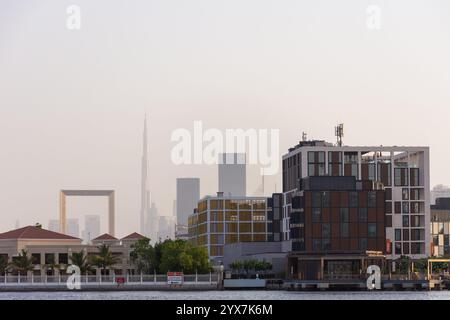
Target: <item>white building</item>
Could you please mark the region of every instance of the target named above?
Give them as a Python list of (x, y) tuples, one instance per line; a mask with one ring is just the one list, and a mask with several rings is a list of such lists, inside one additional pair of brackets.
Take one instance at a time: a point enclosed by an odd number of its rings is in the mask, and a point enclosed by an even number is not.
[(434, 205), (436, 204), (436, 199), (439, 198), (446, 198), (450, 197), (450, 188), (447, 186), (440, 184), (441, 185), (436, 185), (431, 191), (431, 204)]
[(243, 153), (225, 153), (219, 154), (218, 177), (218, 188), (219, 192), (223, 192), (224, 195), (229, 196), (242, 197), (246, 196), (246, 155)]
[(388, 259), (395, 259), (404, 254), (414, 259), (424, 258), (430, 255), (430, 170), (429, 147), (387, 147), (381, 146), (365, 147), (337, 146), (321, 141), (302, 141), (283, 156), (283, 188), (285, 207), (283, 215), (284, 223), (285, 237), (289, 239), (290, 194), (296, 190), (301, 190), (301, 179), (310, 176), (355, 176), (357, 180), (370, 180), (384, 186), (386, 194), (385, 222), (386, 232), (386, 246)]

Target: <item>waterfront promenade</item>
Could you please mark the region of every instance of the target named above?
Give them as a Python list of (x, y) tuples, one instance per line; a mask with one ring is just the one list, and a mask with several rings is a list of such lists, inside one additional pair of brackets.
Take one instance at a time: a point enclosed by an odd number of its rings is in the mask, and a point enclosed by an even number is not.
[[(118, 275), (112, 276), (80, 276), (79, 280), (80, 286), (82, 291), (175, 291), (196, 291), (200, 290), (204, 291), (213, 290), (217, 290), (219, 285), (218, 276), (216, 273), (199, 275), (185, 275), (182, 284), (168, 284), (167, 275), (134, 275), (122, 276)], [(63, 291), (70, 290), (67, 284), (72, 282), (67, 275), (49, 276), (15, 276), (9, 275), (0, 277), (0, 291)]]

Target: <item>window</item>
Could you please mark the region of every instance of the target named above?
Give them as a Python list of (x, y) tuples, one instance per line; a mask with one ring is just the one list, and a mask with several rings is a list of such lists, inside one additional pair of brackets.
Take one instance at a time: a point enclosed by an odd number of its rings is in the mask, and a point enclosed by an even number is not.
[(67, 265), (68, 263), (68, 254), (66, 253), (59, 253), (58, 257), (59, 263), (59, 264), (63, 264)]
[(313, 222), (320, 222), (321, 220), (321, 209), (319, 208), (313, 208), (312, 211), (312, 218)]
[(349, 195), (349, 206), (352, 208), (357, 208), (358, 206), (358, 193), (356, 192), (350, 192)]
[(391, 186), (391, 163), (385, 162), (381, 163), (378, 163), (378, 180), (382, 182), (385, 186)]
[(358, 210), (359, 216), (359, 222), (367, 222), (368, 211), (367, 208), (359, 208), (359, 212)]
[(385, 213), (388, 214), (392, 214), (392, 203), (390, 202), (386, 202), (385, 205)]
[(340, 234), (342, 238), (348, 238), (349, 236), (349, 223), (341, 223), (340, 228)]
[(367, 238), (360, 238), (359, 241), (359, 249), (362, 251), (366, 251), (368, 246), (368, 243)]
[(32, 260), (32, 263), (36, 265), (42, 263), (40, 262), (41, 258), (41, 254), (37, 253), (33, 253), (31, 256)]
[(349, 209), (347, 208), (340, 208), (340, 222), (346, 223), (349, 222)]
[(408, 215), (404, 215), (403, 217), (402, 215), (402, 226), (405, 227), (409, 227), (409, 217)]
[(411, 241), (417, 241), (424, 240), (425, 236), (424, 230), (422, 229), (411, 229), (410, 233), (411, 237)]
[(325, 152), (308, 152), (308, 175), (311, 176), (321, 176), (325, 175)]
[(409, 190), (407, 188), (403, 188), (402, 191), (402, 200), (409, 200)]
[(322, 226), (322, 238), (330, 238), (330, 232), (331, 234), (330, 228), (331, 230), (330, 225), (329, 223), (323, 223)]
[(330, 239), (322, 239), (322, 249), (323, 251), (327, 251), (331, 250), (331, 243)]
[(409, 230), (407, 229), (403, 229), (403, 241), (409, 241)]
[(413, 200), (422, 200), (421, 198), (421, 194), (420, 190), (422, 189), (411, 189), (410, 192), (410, 199)]
[(345, 152), (344, 155), (344, 175), (347, 176), (354, 176), (358, 179), (358, 154), (355, 152)]
[(433, 235), (432, 239), (433, 245), (438, 246), (439, 244), (438, 237), (439, 239), (438, 235)]
[(424, 243), (411, 243), (411, 254), (423, 254), (424, 252)]
[(322, 207), (326, 208), (330, 207), (330, 192), (322, 192)]
[(395, 241), (401, 241), (401, 235), (402, 237), (401, 229), (395, 229)]
[(401, 244), (400, 242), (396, 242), (395, 245), (395, 254), (400, 255), (402, 254), (402, 249)]
[(321, 251), (321, 240), (319, 239), (313, 239), (313, 251), (318, 252), (316, 251)]
[(342, 174), (342, 153), (340, 152), (329, 152), (328, 155), (328, 160), (329, 164), (328, 165), (329, 170), (329, 175), (332, 176), (341, 176)]
[(377, 236), (377, 228), (376, 223), (369, 223), (368, 226), (368, 237), (369, 237), (373, 238)]
[(45, 256), (45, 264), (46, 264), (50, 265), (55, 263), (55, 255), (52, 253), (46, 253)]
[(392, 189), (390, 188), (386, 188), (385, 191), (385, 200), (390, 201), (392, 200)]
[(395, 186), (408, 186), (408, 169), (406, 168), (395, 168), (394, 171), (394, 182)]
[(404, 214), (408, 214), (410, 210), (409, 209), (409, 202), (402, 202), (402, 213)]
[(312, 207), (319, 208), (321, 207), (321, 193), (319, 192), (313, 192), (312, 195)]
[(422, 216), (413, 215), (412, 217), (411, 215), (411, 227), (423, 227), (424, 225), (424, 217)]
[(413, 186), (418, 186), (420, 185), (419, 180), (419, 169), (417, 168), (411, 168), (410, 171), (410, 185)]
[(368, 207), (371, 208), (375, 208), (376, 206), (376, 193), (375, 191), (372, 191), (368, 192)]
[(409, 243), (405, 242), (403, 244), (403, 254), (409, 254), (410, 252)]
[(424, 213), (424, 203), (422, 202), (411, 202), (411, 207), (410, 209), (411, 213)]

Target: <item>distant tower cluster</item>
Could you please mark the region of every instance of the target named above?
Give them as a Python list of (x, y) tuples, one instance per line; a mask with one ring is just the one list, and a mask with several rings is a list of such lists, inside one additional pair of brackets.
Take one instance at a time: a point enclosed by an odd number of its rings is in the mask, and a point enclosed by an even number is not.
[(85, 215), (85, 225), (84, 229), (82, 233), (82, 237), (85, 242), (85, 243), (89, 243), (94, 239), (100, 236), (100, 216), (98, 215)]
[(144, 122), (143, 145), (143, 151), (141, 167), (141, 201), (140, 224), (140, 230), (141, 234), (146, 235), (146, 225), (147, 227), (146, 220), (147, 216), (150, 212), (151, 196), (149, 189), (149, 179), (148, 175), (149, 167), (148, 150), (147, 121), (146, 116)]
[(176, 205), (177, 219), (177, 235), (187, 233), (188, 217), (192, 214), (194, 209), (197, 208), (198, 202), (200, 198), (200, 178), (178, 178), (177, 181), (176, 193), (177, 195)]
[(141, 181), (141, 200), (140, 223), (140, 233), (148, 237), (154, 242), (158, 241), (160, 237), (159, 233), (160, 219), (156, 205), (152, 200), (151, 193), (149, 187), (149, 163), (148, 144), (148, 140), (147, 117), (145, 117), (144, 124), (143, 143), (143, 147)]
[(223, 193), (226, 196), (246, 196), (246, 153), (225, 153), (219, 154), (219, 158), (218, 179), (219, 183), (218, 187), (218, 191)]

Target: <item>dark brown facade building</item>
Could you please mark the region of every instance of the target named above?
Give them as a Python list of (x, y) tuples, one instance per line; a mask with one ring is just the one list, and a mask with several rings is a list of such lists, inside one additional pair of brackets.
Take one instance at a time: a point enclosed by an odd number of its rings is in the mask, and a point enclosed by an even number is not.
[(384, 255), (386, 247), (385, 224), (385, 190), (375, 190), (372, 181), (357, 181), (355, 177), (340, 177), (318, 176), (301, 179), (302, 189), (292, 197), (292, 210), (290, 220), (290, 238), (292, 242), (292, 253), (288, 260), (293, 278), (314, 279), (322, 278), (328, 275), (345, 274), (357, 274), (363, 271), (365, 263), (371, 259), (366, 252), (376, 252), (380, 256)]

